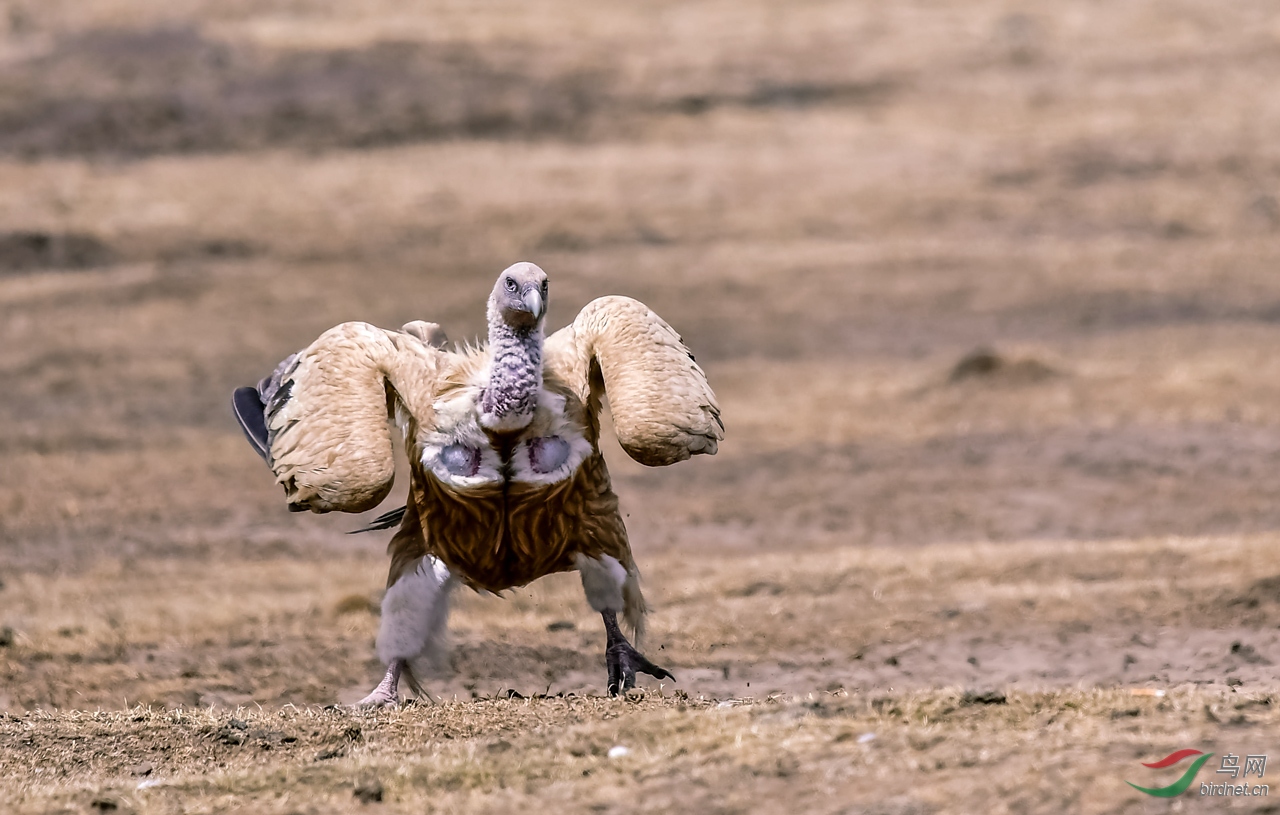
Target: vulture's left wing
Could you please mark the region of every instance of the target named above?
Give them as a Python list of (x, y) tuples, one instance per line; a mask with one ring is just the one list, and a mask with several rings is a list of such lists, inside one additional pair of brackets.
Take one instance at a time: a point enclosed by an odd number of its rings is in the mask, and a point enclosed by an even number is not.
[(547, 339), (544, 351), (544, 368), (575, 390), (584, 403), (597, 407), (601, 393), (607, 396), (615, 430), (622, 447), (636, 461), (651, 466), (667, 465), (700, 454), (715, 454), (724, 430), (717, 401), (704, 373), (680, 337), (664, 320), (642, 303), (628, 297), (610, 296), (591, 301), (571, 324)]
[[(435, 346), (434, 324), (411, 323), (401, 332), (386, 331), (365, 323), (349, 321), (327, 331), (305, 349), (289, 357), (255, 388), (238, 388), (233, 397), (233, 409), (247, 437), (271, 468), (285, 491), (290, 510), (363, 512), (379, 504), (391, 489), (395, 469), (388, 418), (398, 402), (412, 412), (415, 405), (430, 405), (441, 354)], [(423, 422), (430, 416), (414, 416)]]

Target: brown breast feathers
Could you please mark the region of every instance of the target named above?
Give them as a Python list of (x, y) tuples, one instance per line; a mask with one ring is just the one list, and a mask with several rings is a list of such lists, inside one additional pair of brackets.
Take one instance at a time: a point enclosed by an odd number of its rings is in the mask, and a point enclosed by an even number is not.
[(595, 557), (607, 553), (627, 565), (632, 559), (605, 462), (595, 448), (595, 428), (589, 423), (585, 407), (551, 381), (541, 395), (535, 416), (529, 427), (512, 434), (498, 435), (479, 428), (474, 407), (476, 390), (461, 383), (436, 402), (436, 427), (422, 437), (413, 463), (416, 501), (428, 549), (472, 587), (496, 592), (530, 582), (545, 575), (574, 568), (573, 557), (578, 552)]

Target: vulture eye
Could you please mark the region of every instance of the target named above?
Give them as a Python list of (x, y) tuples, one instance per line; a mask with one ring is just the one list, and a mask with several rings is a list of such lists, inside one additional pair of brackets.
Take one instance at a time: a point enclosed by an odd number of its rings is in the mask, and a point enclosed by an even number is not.
[(542, 283), (541, 288), (544, 296), (548, 290), (548, 281), (544, 280)]
[(505, 283), (506, 288), (509, 292), (513, 292), (517, 291), (518, 286), (512, 277), (507, 277)]

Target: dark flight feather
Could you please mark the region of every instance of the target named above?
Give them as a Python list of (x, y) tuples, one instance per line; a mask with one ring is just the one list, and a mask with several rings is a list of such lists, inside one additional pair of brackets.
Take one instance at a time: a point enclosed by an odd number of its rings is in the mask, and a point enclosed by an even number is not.
[(265, 422), (265, 407), (256, 387), (242, 387), (235, 390), (232, 402), (234, 412), (240, 426), (257, 453), (269, 464), (268, 441), (268, 434)]
[(383, 530), (392, 528), (398, 526), (402, 521), (407, 509), (407, 505), (402, 507), (389, 511), (377, 517), (367, 525), (361, 528), (349, 532), (346, 534), (357, 534), (366, 532)]

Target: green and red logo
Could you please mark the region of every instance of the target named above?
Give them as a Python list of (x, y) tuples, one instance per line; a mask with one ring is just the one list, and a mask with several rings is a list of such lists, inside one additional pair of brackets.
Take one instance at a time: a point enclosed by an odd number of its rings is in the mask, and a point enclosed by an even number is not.
[(1149, 769), (1163, 769), (1174, 765), (1192, 756), (1198, 756), (1178, 780), (1168, 786), (1149, 788), (1140, 786), (1127, 781), (1125, 782), (1138, 791), (1155, 797), (1170, 798), (1181, 794), (1189, 788), (1198, 772), (1213, 754), (1187, 748), (1177, 751), (1156, 762), (1142, 764)]

